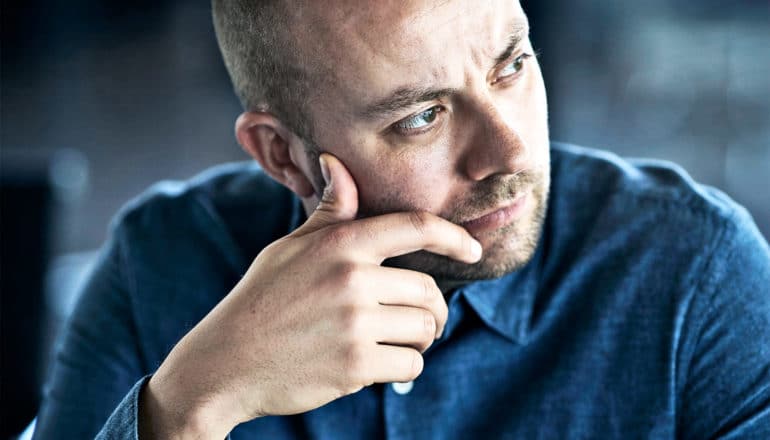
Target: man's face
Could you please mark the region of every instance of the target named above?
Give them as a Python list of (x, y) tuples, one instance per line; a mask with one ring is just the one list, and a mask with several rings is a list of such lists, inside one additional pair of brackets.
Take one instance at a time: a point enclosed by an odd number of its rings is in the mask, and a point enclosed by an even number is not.
[[(360, 1), (336, 2), (333, 8), (314, 1), (296, 8), (294, 27), (302, 53), (314, 72), (307, 110), (313, 121), (315, 144), (344, 162), (357, 184), (361, 217), (397, 211), (428, 211), (465, 227), (484, 247), (484, 258), (472, 266), (422, 251), (390, 260), (386, 263), (425, 272), (441, 280), (466, 280), (498, 277), (525, 264), (531, 257), (539, 237), (547, 202), (550, 169), (546, 98), (542, 77), (528, 37), (528, 23), (518, 1), (451, 1), (377, 1), (365, 6)], [(310, 177), (317, 183), (317, 167), (309, 162), (303, 165)]]

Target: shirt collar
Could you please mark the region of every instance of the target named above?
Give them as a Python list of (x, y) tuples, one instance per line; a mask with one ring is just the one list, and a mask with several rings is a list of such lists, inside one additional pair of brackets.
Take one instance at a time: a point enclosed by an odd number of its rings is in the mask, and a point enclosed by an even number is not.
[(520, 344), (527, 344), (537, 294), (540, 283), (540, 276), (544, 253), (545, 241), (542, 235), (534, 254), (530, 261), (523, 267), (500, 278), (475, 282), (462, 287), (459, 293), (463, 295), (470, 306), (485, 324), (513, 342)]

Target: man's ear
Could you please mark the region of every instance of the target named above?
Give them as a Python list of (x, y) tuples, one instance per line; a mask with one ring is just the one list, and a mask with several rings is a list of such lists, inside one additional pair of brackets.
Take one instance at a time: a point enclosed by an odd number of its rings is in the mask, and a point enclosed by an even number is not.
[(301, 139), (288, 129), (274, 116), (265, 112), (245, 112), (238, 117), (235, 126), (235, 132), (237, 140), (243, 149), (258, 162), (266, 173), (301, 197), (309, 197), (315, 194), (312, 184), (303, 172), (293, 151), (302, 151), (303, 147)]

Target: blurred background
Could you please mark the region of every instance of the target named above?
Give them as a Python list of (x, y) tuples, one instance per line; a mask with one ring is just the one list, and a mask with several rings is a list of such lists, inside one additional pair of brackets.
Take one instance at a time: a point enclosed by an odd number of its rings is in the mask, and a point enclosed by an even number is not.
[[(71, 309), (80, 280), (105, 236), (108, 222), (121, 205), (159, 179), (185, 179), (208, 167), (226, 161), (248, 160), (233, 138), (233, 123), (240, 110), (216, 46), (208, 0), (136, 0), (129, 2), (86, 0), (2, 0), (0, 143), (2, 275), (0, 398), (2, 402), (1, 439), (20, 433), (35, 415), (54, 337)], [(534, 45), (539, 49), (550, 102), (552, 139), (612, 150), (624, 156), (665, 158), (679, 163), (701, 182), (718, 187), (749, 209), (766, 238), (770, 236), (770, 4), (767, 0), (714, 1), (650, 0), (644, 2), (533, 0), (523, 2), (530, 17)]]

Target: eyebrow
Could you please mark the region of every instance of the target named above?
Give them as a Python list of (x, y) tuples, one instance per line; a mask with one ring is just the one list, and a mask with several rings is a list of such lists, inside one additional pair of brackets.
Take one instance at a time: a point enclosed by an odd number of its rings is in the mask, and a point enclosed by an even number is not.
[(459, 90), (452, 88), (440, 88), (436, 89), (417, 86), (406, 86), (398, 89), (384, 99), (368, 106), (362, 111), (362, 116), (367, 119), (379, 119), (395, 113), (404, 108), (412, 106), (416, 104), (435, 100), (456, 94)]
[(529, 34), (529, 28), (526, 23), (518, 22), (514, 25), (513, 29), (508, 38), (509, 42), (508, 46), (495, 58), (495, 65), (499, 65), (508, 59), (514, 51)]
[[(405, 86), (397, 89), (385, 98), (367, 106), (360, 112), (361, 117), (370, 120), (379, 119), (383, 119), (405, 108), (421, 103), (435, 100), (456, 94), (460, 91), (455, 88), (427, 88), (419, 86)], [(508, 37), (508, 45), (495, 59), (495, 67), (508, 59), (514, 51), (528, 35), (529, 28), (526, 22), (522, 23), (517, 21)]]

